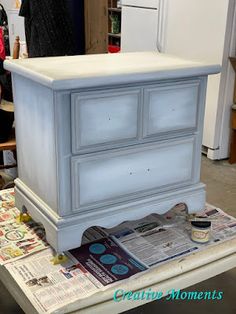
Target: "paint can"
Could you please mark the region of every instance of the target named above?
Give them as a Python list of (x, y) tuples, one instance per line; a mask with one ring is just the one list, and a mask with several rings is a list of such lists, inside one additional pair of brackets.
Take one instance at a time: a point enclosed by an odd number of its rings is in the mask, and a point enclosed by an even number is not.
[(191, 221), (192, 230), (191, 233), (191, 238), (194, 242), (201, 243), (207, 243), (210, 239), (211, 222), (209, 221)]

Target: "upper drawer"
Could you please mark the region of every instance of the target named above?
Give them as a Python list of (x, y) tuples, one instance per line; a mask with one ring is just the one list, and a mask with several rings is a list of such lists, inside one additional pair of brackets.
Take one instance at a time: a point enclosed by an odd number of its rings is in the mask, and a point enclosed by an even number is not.
[(141, 94), (141, 90), (137, 88), (109, 90), (108, 92), (100, 91), (81, 93), (76, 93), (72, 94), (72, 149), (73, 153), (88, 152), (115, 147), (121, 143), (125, 144), (131, 140), (137, 139), (139, 135), (139, 118)]
[(163, 135), (170, 132), (178, 132), (197, 129), (198, 108), (200, 85), (200, 80), (193, 80), (190, 82), (183, 82), (151, 86), (144, 89), (144, 102), (146, 105), (144, 111), (144, 125), (143, 134), (144, 138), (147, 137), (159, 135)]

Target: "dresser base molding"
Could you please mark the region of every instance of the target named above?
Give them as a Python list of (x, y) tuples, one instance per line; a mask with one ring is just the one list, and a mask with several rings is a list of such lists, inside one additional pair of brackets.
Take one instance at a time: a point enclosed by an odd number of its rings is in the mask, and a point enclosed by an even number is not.
[(77, 217), (74, 214), (63, 217), (59, 216), (49, 207), (19, 179), (15, 180), (16, 188), (15, 186), (16, 207), (21, 210), (24, 205), (34, 220), (42, 223), (46, 231), (47, 242), (59, 253), (63, 252), (69, 249), (75, 248), (80, 246), (84, 231), (90, 227), (95, 226), (110, 228), (123, 222), (123, 221), (140, 219), (152, 213), (163, 214), (179, 203), (185, 203), (189, 214), (202, 210), (205, 205), (205, 185), (201, 183), (149, 197), (145, 199), (137, 200), (124, 205), (120, 204), (112, 206), (108, 208), (99, 208), (95, 211), (84, 213), (78, 213)]

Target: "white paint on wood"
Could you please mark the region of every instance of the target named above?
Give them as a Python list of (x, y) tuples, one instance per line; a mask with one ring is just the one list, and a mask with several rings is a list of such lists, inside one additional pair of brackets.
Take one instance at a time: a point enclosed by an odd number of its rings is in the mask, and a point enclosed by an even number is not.
[(56, 150), (55, 144), (54, 119), (54, 114), (53, 93), (50, 89), (22, 77), (13, 74), (15, 110), (17, 149), (18, 171), (19, 177), (44, 201), (56, 212), (57, 210), (57, 193), (56, 158), (55, 152)]
[(181, 85), (176, 84), (168, 86), (162, 87), (157, 87), (149, 88), (145, 89), (145, 94), (146, 100), (148, 104), (148, 115), (146, 124), (146, 128), (147, 136), (152, 135), (157, 133), (181, 130), (191, 128), (196, 130), (197, 124), (197, 108), (198, 104), (199, 82), (198, 83), (180, 84)]
[(90, 55), (63, 57), (37, 58), (32, 58), (16, 60), (7, 60), (4, 67), (8, 70), (30, 78), (30, 79), (57, 90), (66, 90), (107, 85), (108, 86), (120, 84), (126, 84), (132, 82), (144, 82), (154, 80), (189, 77), (194, 76), (205, 75), (219, 73), (220, 69), (219, 65), (186, 60), (155, 52), (139, 52), (135, 53), (104, 54), (96, 55)]
[(75, 144), (74, 153), (78, 152), (80, 147), (84, 147), (98, 144), (102, 144), (116, 141), (120, 141), (134, 138), (135, 140), (138, 136), (139, 125), (138, 124), (139, 105), (141, 96), (141, 91), (138, 89), (132, 90), (130, 89), (114, 90), (105, 93), (93, 92), (87, 93), (85, 94), (81, 93), (73, 95), (72, 104), (73, 129), (75, 129), (74, 135), (74, 146)]
[(200, 183), (200, 158), (207, 74), (216, 73), (220, 68), (215, 65), (205, 65), (151, 53), (136, 53), (111, 56), (107, 55), (35, 59), (19, 61), (7, 61), (5, 66), (13, 71), (14, 94), (19, 172), (19, 177), (16, 181), (16, 207), (26, 206), (33, 218), (43, 223), (46, 229), (48, 242), (59, 252), (79, 246), (83, 232), (89, 227), (95, 225), (111, 227), (125, 220), (137, 219), (154, 212), (162, 214), (180, 202), (185, 202), (190, 213), (202, 210), (205, 204), (205, 194), (204, 185)]
[(79, 210), (80, 206), (94, 204), (98, 207), (100, 203), (109, 200), (114, 204), (123, 200), (122, 197), (127, 196), (131, 199), (139, 198), (144, 194), (154, 194), (164, 190), (169, 190), (173, 187), (185, 185), (191, 181), (192, 177), (192, 163), (194, 152), (194, 138), (187, 139), (155, 144), (140, 146), (134, 148), (121, 150), (116, 150), (109, 152), (80, 157), (73, 157), (72, 162), (73, 198), (75, 202), (73, 206)]

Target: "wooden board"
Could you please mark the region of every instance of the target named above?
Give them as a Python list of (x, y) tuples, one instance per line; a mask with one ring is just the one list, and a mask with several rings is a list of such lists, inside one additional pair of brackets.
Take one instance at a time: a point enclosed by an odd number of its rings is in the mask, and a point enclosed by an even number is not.
[(107, 36), (108, 30), (108, 4), (107, 0), (87, 0), (84, 2), (85, 28), (85, 50), (86, 54), (93, 54), (106, 53), (108, 48), (108, 40)]
[(16, 142), (15, 138), (11, 139), (7, 141), (8, 142), (0, 143), (0, 151), (7, 150), (15, 150), (16, 148)]

